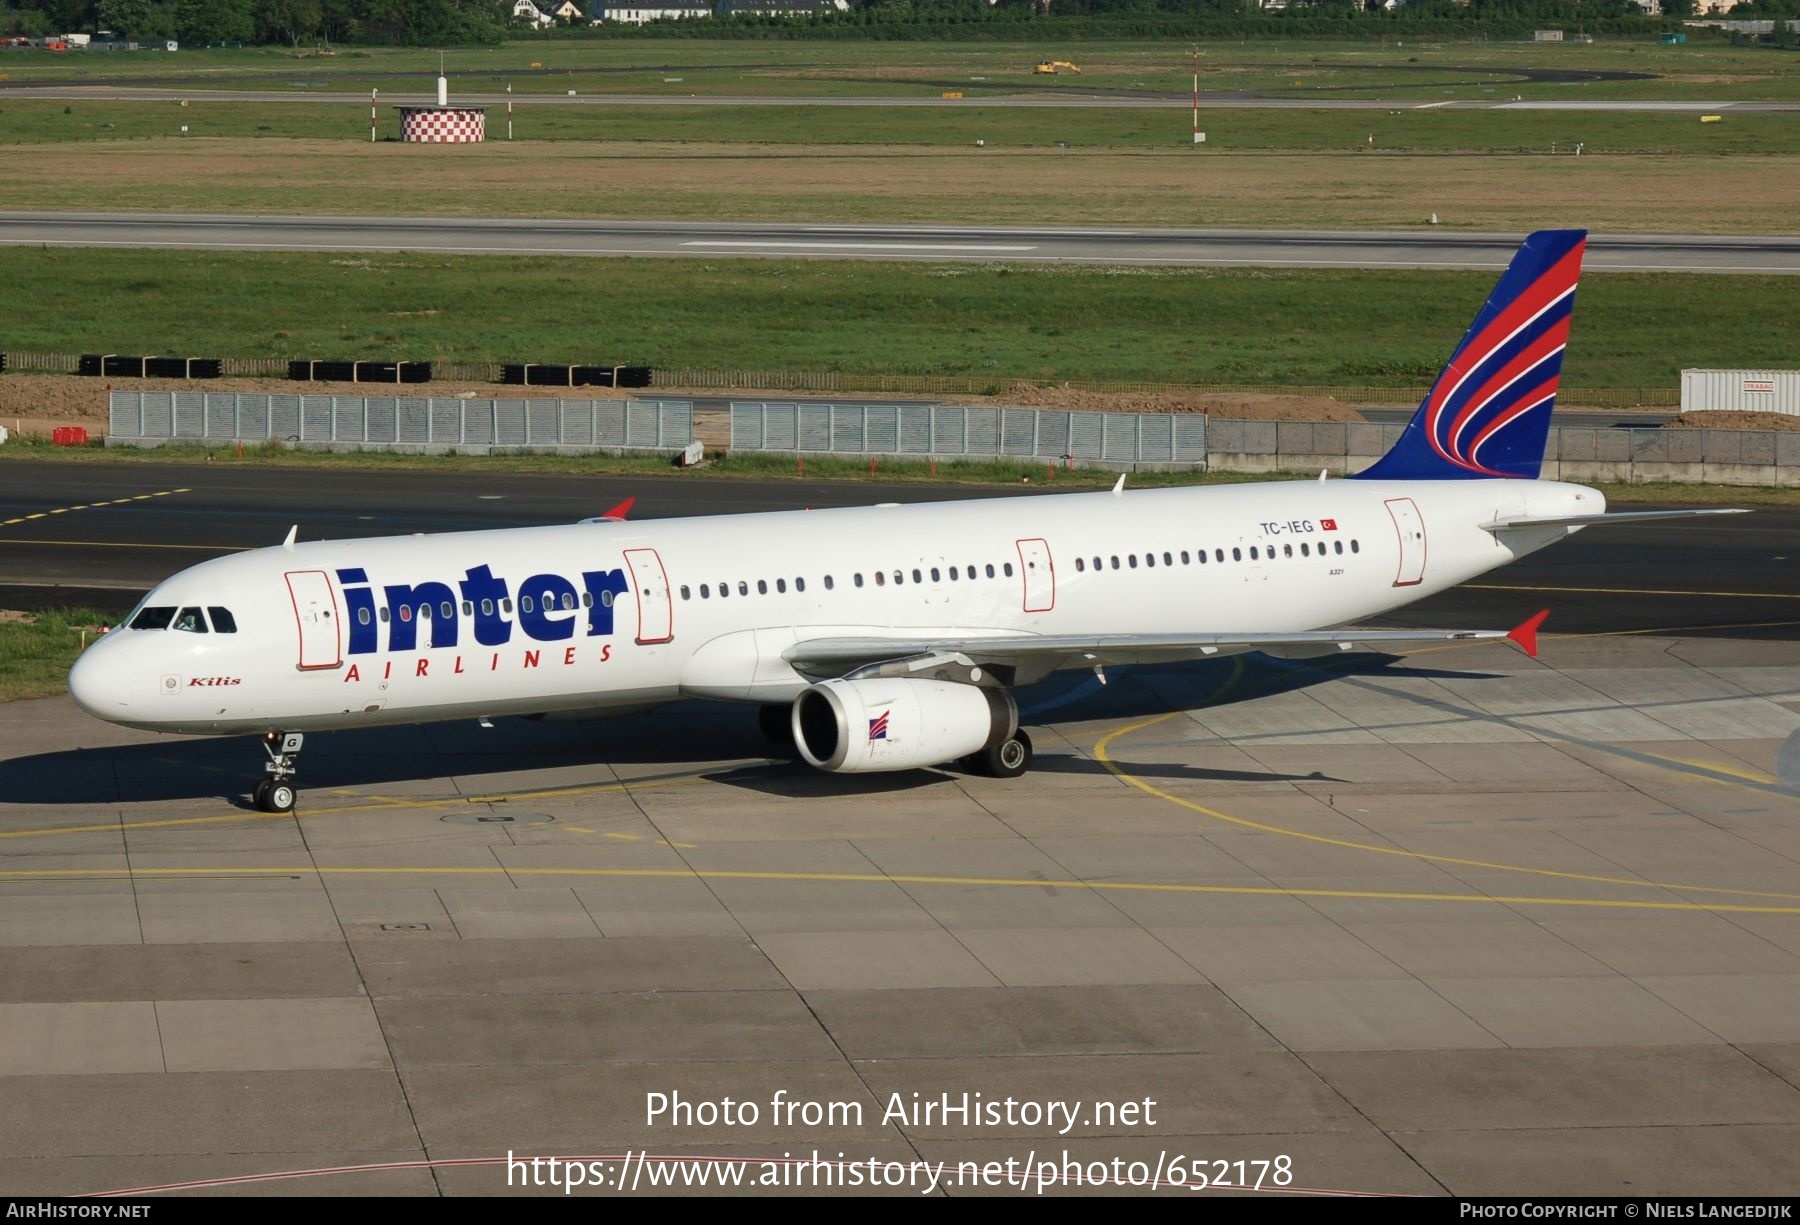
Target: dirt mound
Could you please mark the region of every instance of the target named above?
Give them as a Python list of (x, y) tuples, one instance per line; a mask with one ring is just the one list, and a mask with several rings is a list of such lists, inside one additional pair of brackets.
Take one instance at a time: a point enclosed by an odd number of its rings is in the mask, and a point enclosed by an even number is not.
[(1800, 416), (1763, 411), (1730, 410), (1700, 410), (1685, 412), (1671, 419), (1665, 428), (1703, 428), (1733, 430), (1784, 431), (1800, 430)]
[(1067, 386), (1046, 387), (1017, 382), (996, 396), (984, 398), (978, 402), (1055, 409), (1150, 413), (1199, 413), (1228, 419), (1358, 423), (1366, 420), (1360, 412), (1328, 397), (1255, 393), (1208, 393), (1180, 390), (1114, 393), (1089, 391)]

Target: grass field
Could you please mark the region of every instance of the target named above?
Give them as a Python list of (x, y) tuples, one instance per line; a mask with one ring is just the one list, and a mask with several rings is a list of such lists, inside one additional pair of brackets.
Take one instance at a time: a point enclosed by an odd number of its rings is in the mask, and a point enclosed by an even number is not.
[(0, 702), (65, 693), (67, 673), (85, 643), (93, 641), (100, 627), (110, 624), (110, 619), (89, 609), (60, 609), (33, 614), (23, 619), (0, 615)]
[[(573, 361), (756, 370), (788, 369), (992, 376), (998, 386), (1011, 379), (1314, 384), (1428, 381), (1493, 284), (1487, 272), (1367, 272), (907, 264), (808, 261), (583, 259), (12, 249), (8, 253), (6, 347), (25, 352), (171, 353), (216, 356)], [(1793, 358), (1789, 278), (1605, 274), (1584, 280), (1564, 377), (1575, 387), (1668, 386), (1684, 366), (1779, 367)]]
[[(516, 92), (763, 94), (840, 96), (934, 94), (946, 89), (986, 93), (1056, 90), (1186, 91), (1192, 85), (1190, 43), (1114, 42), (1094, 44), (684, 41), (514, 42), (497, 48), (452, 50), (445, 61), (455, 90), (489, 90), (512, 84)], [(1275, 39), (1253, 42), (1202, 42), (1202, 89), (1287, 97), (1487, 98), (1495, 96), (1608, 98), (1800, 99), (1800, 69), (1792, 54), (1763, 48), (1737, 48), (1697, 33), (1689, 46), (1663, 47), (1649, 36), (1550, 45), (1515, 42), (1338, 43)], [(436, 51), (356, 48), (325, 58), (265, 48), (234, 51), (55, 56), (40, 52), (0, 52), (0, 71), (16, 82), (155, 83), (164, 79), (183, 88), (349, 89), (428, 92), (439, 65)], [(1030, 69), (1044, 57), (1078, 62), (1081, 76), (1039, 76)], [(1533, 79), (1541, 74), (1622, 73), (1654, 73), (1651, 80)]]
[[(1185, 109), (1001, 108), (970, 103), (952, 108), (871, 108), (683, 106), (520, 106), (514, 109), (515, 144), (567, 142), (731, 144), (801, 148), (795, 133), (818, 133), (834, 146), (972, 147), (980, 139), (988, 148), (1167, 149), (1191, 145), (1191, 114)], [(1739, 112), (1718, 123), (1702, 124), (1694, 113), (1587, 112), (1415, 109), (1364, 111), (1242, 109), (1206, 113), (1207, 154), (1237, 151), (1571, 153), (1578, 141), (1588, 156), (1654, 153), (1709, 157), (1794, 154), (1795, 115), (1775, 112)], [(369, 142), (367, 103), (155, 102), (21, 101), (0, 96), (0, 146), (157, 140), (171, 147), (205, 138)], [(393, 107), (381, 107), (377, 134), (389, 141), (397, 139), (398, 123)], [(489, 139), (503, 141), (505, 127), (500, 113), (489, 113)]]
[(655, 218), (1043, 225), (1092, 224), (1260, 228), (1401, 229), (1425, 226), (1434, 212), (1448, 228), (1519, 232), (1557, 225), (1614, 232), (1793, 233), (1800, 215), (1800, 154), (1729, 158), (1541, 155), (1231, 153), (1183, 148), (1138, 150), (873, 147), (868, 146), (541, 142), (452, 146), (178, 138), (89, 144), (47, 157), (42, 146), (0, 147), (0, 209)]

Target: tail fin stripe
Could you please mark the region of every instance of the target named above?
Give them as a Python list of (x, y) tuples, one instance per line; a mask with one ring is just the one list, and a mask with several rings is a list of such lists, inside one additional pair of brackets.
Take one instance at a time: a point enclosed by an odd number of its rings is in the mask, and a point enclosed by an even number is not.
[(1468, 399), (1452, 424), (1448, 441), (1453, 452), (1459, 445), (1462, 435), (1469, 422), (1494, 400), (1548, 360), (1564, 351), (1569, 331), (1570, 318), (1566, 313), (1546, 331), (1531, 342), (1530, 346), (1515, 356)]
[(1423, 421), (1430, 444), (1441, 457), (1453, 463), (1459, 461), (1454, 445), (1472, 403), (1479, 405), (1483, 395), (1474, 388), (1483, 387), (1482, 375), (1496, 367), (1505, 367), (1549, 332), (1568, 319), (1572, 310), (1572, 288), (1519, 324), (1475, 360), (1457, 359), (1446, 369), (1440, 388), (1435, 388)]
[(1573, 291), (1577, 283), (1584, 246), (1583, 242), (1567, 253), (1508, 305), (1476, 335), (1467, 339), (1459, 348), (1458, 360), (1471, 352), (1482, 352), (1484, 361), (1487, 353), (1505, 342), (1492, 340), (1495, 335), (1510, 336), (1525, 322), (1541, 314), (1558, 300)]
[[(1575, 290), (1574, 277), (1570, 276), (1559, 292), (1548, 292), (1546, 300), (1538, 302), (1538, 287), (1553, 290), (1556, 276), (1579, 254), (1579, 249), (1562, 261), (1534, 286), (1531, 298), (1522, 298), (1510, 306), (1476, 337), (1462, 345), (1447, 366), (1429, 400), (1430, 422), (1435, 427), (1443, 411), (1467, 382), (1479, 369), (1523, 332), (1550, 312), (1559, 308), (1572, 310), (1571, 297)], [(1502, 328), (1506, 329), (1499, 339), (1492, 338)], [(1475, 352), (1481, 354), (1471, 360), (1469, 355)], [(1430, 432), (1435, 437), (1439, 431), (1434, 428)], [(1578, 261), (1572, 268), (1578, 272)]]
[[(1478, 464), (1480, 450), (1486, 442), (1514, 420), (1529, 413), (1534, 409), (1554, 399), (1556, 392), (1555, 380), (1551, 379), (1533, 389), (1531, 393), (1521, 399), (1520, 405), (1495, 420), (1478, 436), (1469, 450), (1469, 462)], [(1495, 476), (1507, 475), (1484, 468), (1481, 470)]]

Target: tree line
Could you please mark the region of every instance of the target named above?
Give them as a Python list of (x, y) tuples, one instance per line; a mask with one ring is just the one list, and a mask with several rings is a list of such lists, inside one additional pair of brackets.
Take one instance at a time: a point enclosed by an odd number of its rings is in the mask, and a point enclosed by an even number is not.
[[(107, 30), (138, 43), (177, 39), (185, 46), (230, 45), (312, 46), (321, 42), (429, 46), (493, 44), (510, 37), (726, 37), (853, 39), (973, 38), (1022, 39), (1253, 37), (1469, 37), (1484, 33), (1503, 36), (1536, 26), (1556, 25), (1603, 34), (1647, 33), (1691, 12), (1696, 0), (1663, 0), (1665, 20), (1645, 19), (1637, 0), (1415, 0), (1382, 12), (1378, 0), (1291, 0), (1287, 9), (1263, 11), (1254, 0), (979, 0), (852, 0), (851, 11), (790, 18), (744, 16), (652, 23), (648, 26), (560, 27), (534, 32), (514, 19), (513, 0), (0, 0), (0, 34), (42, 35)], [(1800, 0), (1746, 0), (1730, 14), (1736, 17), (1789, 18), (1800, 16)], [(601, 0), (575, 0), (584, 13)]]

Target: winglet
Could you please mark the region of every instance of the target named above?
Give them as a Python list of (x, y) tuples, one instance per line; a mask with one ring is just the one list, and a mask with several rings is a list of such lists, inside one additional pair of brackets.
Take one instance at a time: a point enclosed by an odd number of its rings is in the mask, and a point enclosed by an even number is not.
[(1124, 489), (1126, 477), (1125, 474), (1121, 474), (1112, 490), (1113, 496), (1120, 496)]
[(610, 509), (600, 516), (601, 520), (624, 521), (633, 507), (636, 501), (635, 496), (627, 498)]
[(282, 547), (290, 551), (293, 549), (297, 538), (297, 524), (290, 527), (290, 530), (283, 542)]
[(1528, 656), (1535, 659), (1538, 655), (1538, 632), (1549, 615), (1550, 609), (1544, 609), (1508, 632), (1506, 636), (1518, 644)]

